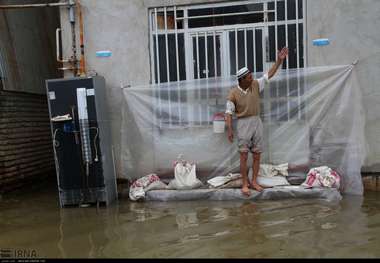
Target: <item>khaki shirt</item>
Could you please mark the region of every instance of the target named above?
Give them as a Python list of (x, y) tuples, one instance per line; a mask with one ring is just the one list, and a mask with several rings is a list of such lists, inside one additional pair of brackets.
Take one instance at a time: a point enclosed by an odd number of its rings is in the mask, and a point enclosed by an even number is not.
[(256, 116), (260, 115), (260, 97), (259, 92), (263, 90), (266, 81), (268, 83), (268, 77), (266, 73), (263, 77), (256, 80), (253, 80), (251, 86), (245, 91), (241, 89), (238, 85), (230, 90), (229, 94), (227, 98), (227, 108), (226, 113), (232, 115), (234, 112), (238, 118), (248, 117), (251, 116)]

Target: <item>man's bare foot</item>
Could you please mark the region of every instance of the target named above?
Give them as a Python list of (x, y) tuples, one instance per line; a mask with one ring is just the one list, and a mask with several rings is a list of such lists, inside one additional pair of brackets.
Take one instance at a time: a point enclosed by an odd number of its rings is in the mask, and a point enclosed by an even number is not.
[(242, 194), (246, 196), (250, 196), (251, 192), (250, 194), (250, 188), (249, 190), (248, 186), (243, 186), (241, 190)]
[(253, 189), (259, 192), (262, 192), (263, 190), (263, 186), (262, 188), (259, 184), (252, 182), (250, 185), (252, 188)]

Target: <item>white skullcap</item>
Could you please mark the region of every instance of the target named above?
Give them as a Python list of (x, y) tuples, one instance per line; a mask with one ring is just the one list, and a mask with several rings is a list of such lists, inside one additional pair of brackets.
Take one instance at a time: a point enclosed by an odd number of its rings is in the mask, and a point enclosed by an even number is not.
[(245, 76), (250, 73), (249, 69), (246, 67), (241, 68), (236, 74), (238, 80), (239, 79)]

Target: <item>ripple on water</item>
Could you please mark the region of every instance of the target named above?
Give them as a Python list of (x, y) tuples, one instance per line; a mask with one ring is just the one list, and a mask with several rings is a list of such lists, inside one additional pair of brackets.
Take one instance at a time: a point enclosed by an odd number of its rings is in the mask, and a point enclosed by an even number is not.
[(337, 224), (335, 223), (328, 222), (321, 225), (321, 227), (322, 229), (327, 230), (333, 229), (337, 227)]

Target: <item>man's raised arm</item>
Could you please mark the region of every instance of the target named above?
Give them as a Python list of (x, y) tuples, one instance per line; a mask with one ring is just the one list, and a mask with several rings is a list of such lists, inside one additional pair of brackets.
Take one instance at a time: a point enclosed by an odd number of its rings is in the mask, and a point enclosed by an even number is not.
[(277, 59), (275, 63), (268, 72), (268, 79), (272, 78), (275, 74), (280, 66), (281, 65), (288, 54), (288, 49), (289, 48), (285, 47), (278, 53), (278, 55)]

